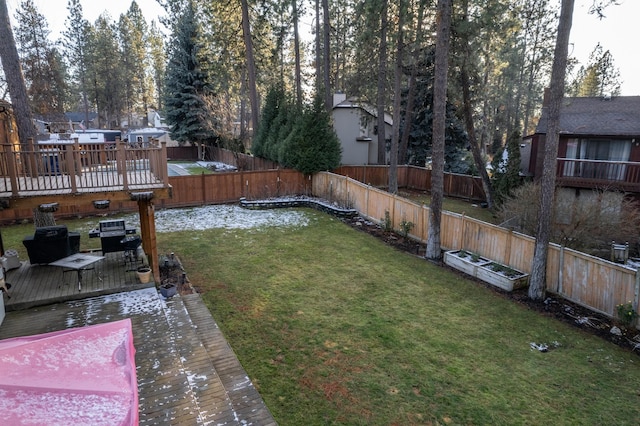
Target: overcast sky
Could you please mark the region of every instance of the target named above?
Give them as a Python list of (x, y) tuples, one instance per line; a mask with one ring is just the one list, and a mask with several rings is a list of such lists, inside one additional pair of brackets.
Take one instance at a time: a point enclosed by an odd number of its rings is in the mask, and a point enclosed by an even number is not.
[[(587, 63), (589, 55), (598, 43), (611, 52), (615, 65), (620, 69), (623, 95), (640, 95), (640, 64), (638, 38), (634, 31), (640, 16), (640, 0), (618, 0), (621, 5), (609, 7), (605, 12), (606, 18), (600, 19), (588, 14), (588, 8), (593, 0), (576, 0), (575, 5), (569, 53), (583, 64)], [(132, 0), (81, 0), (85, 18), (92, 22), (106, 9), (115, 21), (129, 8)], [(63, 30), (67, 12), (67, 0), (34, 0), (34, 3), (46, 18), (52, 33), (57, 34)], [(138, 5), (149, 22), (165, 12), (155, 0), (137, 0)], [(7, 0), (10, 14), (12, 18), (20, 0)]]

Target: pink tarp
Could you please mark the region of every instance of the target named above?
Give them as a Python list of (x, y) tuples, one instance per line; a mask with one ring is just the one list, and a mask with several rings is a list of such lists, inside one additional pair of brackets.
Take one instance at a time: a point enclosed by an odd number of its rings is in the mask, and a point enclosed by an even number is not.
[(0, 340), (0, 423), (4, 425), (110, 425), (138, 425), (138, 395), (132, 330), (130, 319), (32, 336)]

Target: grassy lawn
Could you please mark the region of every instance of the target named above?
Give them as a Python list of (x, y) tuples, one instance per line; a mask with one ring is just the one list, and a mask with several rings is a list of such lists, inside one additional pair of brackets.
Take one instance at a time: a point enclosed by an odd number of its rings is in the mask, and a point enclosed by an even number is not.
[[(197, 285), (212, 313), (280, 425), (363, 424), (475, 424), (479, 425), (552, 424), (636, 424), (640, 414), (640, 358), (604, 341), (517, 305), (481, 286), (422, 259), (393, 250), (367, 234), (356, 231), (333, 218), (310, 210), (311, 224), (302, 228), (168, 233), (157, 235), (162, 251), (178, 252), (193, 284)], [(529, 342), (558, 342), (560, 346), (547, 353), (530, 350)]]
[[(197, 286), (223, 332), (280, 425), (372, 424), (523, 425), (527, 424), (580, 425), (633, 425), (640, 419), (640, 357), (572, 327), (528, 310), (484, 287), (425, 260), (395, 250), (325, 214), (304, 209), (310, 220), (307, 227), (236, 230), (219, 229), (158, 233), (159, 253), (174, 252), (180, 257), (192, 283)], [(2, 227), (6, 248), (22, 248), (21, 237), (33, 233), (33, 225)], [(82, 249), (100, 240), (86, 238), (86, 233), (100, 218), (64, 222), (73, 230), (83, 230)], [(560, 345), (545, 354), (530, 349), (530, 342)]]

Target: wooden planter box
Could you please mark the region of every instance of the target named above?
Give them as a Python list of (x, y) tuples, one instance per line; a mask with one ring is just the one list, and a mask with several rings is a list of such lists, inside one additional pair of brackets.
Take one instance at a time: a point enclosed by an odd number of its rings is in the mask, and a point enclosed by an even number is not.
[(451, 251), (444, 252), (444, 263), (471, 276), (476, 276), (476, 272), (478, 267), (491, 263), (491, 260), (481, 257), (472, 255), (472, 254), (463, 250), (455, 250)]
[(509, 291), (527, 286), (529, 275), (505, 266), (498, 263), (462, 250), (453, 250), (445, 252), (444, 257), (444, 263), (454, 268), (504, 290)]
[[(512, 291), (515, 289), (526, 287), (528, 284), (529, 275), (513, 269), (506, 267), (495, 262), (494, 261), (477, 268), (476, 273), (476, 277), (481, 280), (507, 291)], [(492, 269), (497, 265), (497, 270)]]

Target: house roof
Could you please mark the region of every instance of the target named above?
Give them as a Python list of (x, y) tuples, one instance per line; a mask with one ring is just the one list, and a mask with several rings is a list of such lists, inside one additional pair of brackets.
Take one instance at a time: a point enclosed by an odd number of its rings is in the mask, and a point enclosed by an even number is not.
[[(85, 118), (85, 113), (83, 112), (66, 112), (65, 115), (67, 119), (72, 121), (73, 122), (81, 122), (86, 119)], [(98, 114), (95, 112), (89, 112), (88, 115), (89, 121), (90, 121), (96, 118)]]
[[(560, 112), (560, 134), (587, 135), (616, 136), (640, 136), (640, 96), (621, 96), (608, 98), (596, 97), (574, 97), (564, 98), (562, 104)], [(536, 128), (536, 134), (546, 134), (548, 123), (548, 108), (543, 106), (541, 118)]]
[[(373, 106), (369, 104), (360, 102), (357, 98), (351, 98), (334, 105), (333, 109), (348, 108), (355, 108), (360, 109), (364, 111), (373, 117), (377, 117), (377, 109)], [(385, 112), (384, 117), (385, 123), (391, 126), (393, 125), (393, 120), (390, 114)]]

